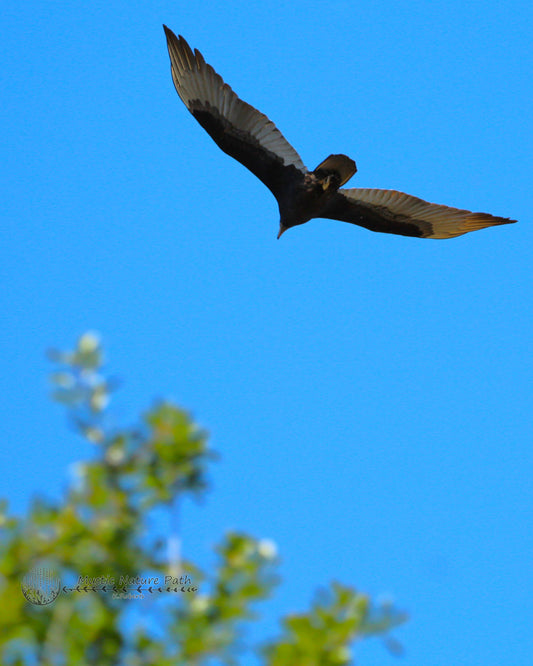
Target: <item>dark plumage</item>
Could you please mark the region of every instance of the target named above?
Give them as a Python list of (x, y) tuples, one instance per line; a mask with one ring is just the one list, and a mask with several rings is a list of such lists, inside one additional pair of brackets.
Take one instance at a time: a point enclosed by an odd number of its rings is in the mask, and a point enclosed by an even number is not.
[(351, 223), (376, 231), (417, 237), (444, 239), (487, 227), (510, 223), (514, 220), (437, 205), (394, 190), (368, 189), (338, 189), (356, 173), (355, 161), (344, 155), (330, 155), (312, 172), (308, 171), (298, 154), (269, 119), (253, 107), (241, 100), (204, 59), (198, 50), (192, 51), (183, 37), (178, 37), (164, 25), (171, 64), (171, 72), (176, 90), (188, 109), (222, 150), (243, 164), (267, 186), (277, 199), (280, 212), (280, 227), (278, 237), (288, 228), (305, 223), (313, 218), (331, 218)]

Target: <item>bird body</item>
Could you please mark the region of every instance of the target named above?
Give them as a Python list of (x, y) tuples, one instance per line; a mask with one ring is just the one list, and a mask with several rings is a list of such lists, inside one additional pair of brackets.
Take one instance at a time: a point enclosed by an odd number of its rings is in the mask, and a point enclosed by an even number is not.
[(345, 189), (341, 188), (357, 171), (355, 162), (344, 154), (329, 155), (313, 172), (307, 169), (296, 151), (267, 116), (240, 99), (205, 60), (197, 49), (193, 52), (183, 37), (178, 37), (164, 25), (171, 65), (171, 72), (176, 91), (191, 113), (223, 151), (243, 164), (269, 188), (277, 200), (280, 213), (280, 225), (278, 238), (289, 228), (303, 224), (314, 218), (326, 218), (344, 221), (375, 231), (424, 238), (450, 238), (482, 228), (515, 222), (510, 219), (434, 204), (394, 190), (355, 188)]
[(277, 198), (280, 212), (280, 227), (278, 238), (290, 227), (297, 226), (317, 217), (322, 217), (328, 206), (341, 184), (350, 178), (356, 171), (355, 162), (345, 155), (331, 155), (312, 172), (307, 171), (292, 179), (288, 187), (282, 188)]

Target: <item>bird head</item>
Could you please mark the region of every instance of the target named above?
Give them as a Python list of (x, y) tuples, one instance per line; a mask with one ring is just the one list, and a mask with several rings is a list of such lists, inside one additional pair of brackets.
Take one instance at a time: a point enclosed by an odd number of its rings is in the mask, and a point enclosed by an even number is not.
[(308, 190), (304, 189), (292, 197), (288, 205), (280, 205), (280, 219), (279, 230), (277, 238), (279, 239), (287, 229), (304, 224), (313, 218), (313, 208), (309, 206)]
[(279, 231), (276, 239), (280, 239), (284, 232), (292, 227), (300, 225), (305, 223), (311, 219), (310, 217), (297, 217), (299, 218), (281, 216), (280, 219)]

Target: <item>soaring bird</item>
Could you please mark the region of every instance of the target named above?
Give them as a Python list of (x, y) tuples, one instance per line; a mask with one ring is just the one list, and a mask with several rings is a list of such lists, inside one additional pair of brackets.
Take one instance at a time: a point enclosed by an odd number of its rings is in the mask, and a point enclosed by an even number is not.
[(269, 188), (277, 200), (280, 214), (279, 238), (288, 228), (303, 224), (314, 218), (327, 218), (352, 223), (374, 231), (424, 238), (445, 239), (487, 227), (516, 222), (510, 219), (434, 204), (396, 190), (358, 188), (340, 189), (357, 171), (355, 162), (344, 154), (331, 154), (311, 172), (307, 169), (296, 151), (269, 118), (247, 103), (241, 100), (206, 61), (197, 49), (193, 52), (182, 35), (178, 37), (164, 25), (171, 66), (171, 73), (176, 91), (190, 112), (223, 151), (243, 164)]

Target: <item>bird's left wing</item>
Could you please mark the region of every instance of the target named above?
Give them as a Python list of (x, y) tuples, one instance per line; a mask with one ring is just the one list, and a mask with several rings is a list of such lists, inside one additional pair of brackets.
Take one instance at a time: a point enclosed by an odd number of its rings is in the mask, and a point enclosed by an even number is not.
[(355, 224), (374, 231), (425, 238), (444, 239), (450, 238), (487, 227), (511, 223), (516, 221), (508, 218), (496, 217), (483, 213), (477, 213), (430, 203), (416, 197), (393, 190), (353, 188), (339, 190), (329, 203), (325, 210), (321, 212), (320, 217), (339, 220)]
[(171, 72), (176, 91), (189, 110), (223, 151), (239, 161), (267, 185), (275, 195), (290, 176), (301, 178), (306, 169), (299, 155), (272, 122), (252, 106), (241, 100), (205, 60), (198, 50), (193, 52), (184, 38), (176, 35), (164, 25), (171, 65)]

